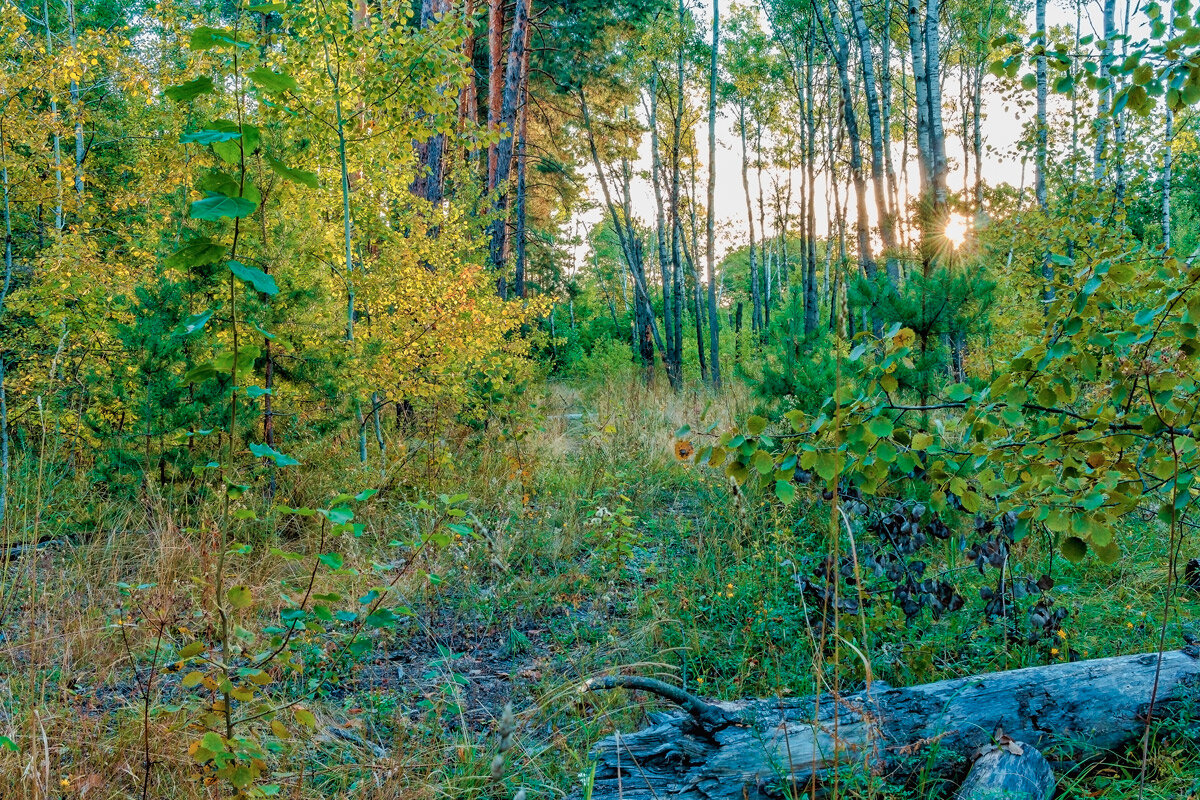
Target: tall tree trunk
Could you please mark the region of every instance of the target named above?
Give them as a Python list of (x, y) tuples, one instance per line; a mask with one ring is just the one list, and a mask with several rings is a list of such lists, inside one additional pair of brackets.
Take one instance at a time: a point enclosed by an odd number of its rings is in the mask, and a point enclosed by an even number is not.
[(887, 275), (893, 287), (899, 286), (898, 263), (895, 256), (896, 240), (894, 216), (888, 199), (884, 161), (884, 138), (882, 116), (876, 85), (876, 79), (871, 40), (863, 9), (862, 0), (848, 0), (860, 50), (860, 62), (863, 76), (871, 143), (871, 173), (881, 242), (885, 251), (885, 263)]
[(720, 34), (719, 0), (712, 0), (713, 23), (709, 83), (708, 136), (708, 176), (706, 222), (707, 245), (706, 260), (706, 269), (708, 285), (708, 300), (710, 347), (710, 377), (713, 389), (720, 389), (721, 383), (719, 352), (719, 321), (717, 303), (717, 290), (715, 278), (715, 238), (716, 138), (718, 59)]
[[(634, 345), (644, 364), (653, 367), (653, 345), (657, 345), (660, 352), (665, 353), (665, 346), (658, 328), (650, 301), (645, 278), (641, 248), (629, 212), (625, 209), (618, 213), (599, 154), (585, 89), (581, 85), (578, 90), (582, 118), (591, 156), (611, 223), (616, 233), (630, 274), (634, 281), (634, 307), (637, 338)], [(628, 187), (626, 183), (626, 197), (622, 199), (624, 204), (628, 203)], [(646, 348), (649, 342), (650, 346), (648, 357)]]
[(928, 75), (926, 64), (925, 44), (920, 19), (920, 0), (907, 0), (907, 28), (913, 77), (915, 100), (915, 133), (920, 181), (920, 191), (923, 198), (931, 189), (933, 177), (930, 137)]
[[(897, 216), (901, 214), (898, 184), (891, 146), (892, 83), (891, 75), (892, 61), (892, 0), (885, 0), (881, 30), (881, 60), (878, 75), (880, 90), (883, 153), (888, 186), (888, 192), (892, 214), (893, 232), (897, 231)], [(898, 243), (898, 231), (895, 235)]]
[(459, 112), (459, 131), (463, 132), (465, 120), (474, 125), (478, 124), (478, 84), (474, 66), (476, 42), (474, 17), (476, 0), (465, 0), (463, 8), (463, 18), (469, 26), (469, 32), (464, 40), (463, 47), (464, 59), (470, 71), (470, 76), (460, 91)]
[[(50, 101), (51, 118), (53, 127), (52, 136), (56, 193), (55, 214), (55, 232), (61, 235), (64, 227), (64, 212), (61, 137), (59, 130), (60, 119), (56, 98), (52, 95)], [(46, 52), (49, 59), (54, 60), (54, 47), (48, 8), (48, 0), (43, 0), (43, 19), (45, 23)]]
[(764, 184), (763, 177), (763, 162), (762, 137), (764, 124), (761, 119), (756, 121), (756, 164), (758, 196), (760, 247), (760, 272), (762, 280), (762, 287), (760, 294), (763, 306), (762, 323), (762, 332), (769, 330), (770, 324), (770, 308), (772, 296), (772, 260), (768, 251), (768, 238), (765, 226), (765, 211), (763, 191)]
[(522, 298), (526, 298), (527, 246), (528, 242), (526, 188), (529, 86), (530, 79), (529, 70), (531, 47), (530, 42), (532, 25), (526, 25), (521, 72), (521, 84), (518, 115), (516, 165), (517, 172), (516, 246), (516, 260), (514, 290), (516, 295)]
[(522, 71), (525, 50), (526, 34), (532, 0), (517, 0), (504, 75), (501, 110), (498, 127), (503, 136), (496, 145), (496, 164), (493, 188), (493, 217), (490, 234), (490, 256), (491, 266), (496, 276), (498, 294), (503, 297), (507, 296), (506, 259), (508, 224), (507, 216), (508, 200), (507, 186), (512, 165), (514, 146), (516, 117), (523, 78)]
[[(74, 186), (77, 195), (78, 213), (82, 216), (84, 207), (85, 176), (84, 171), (85, 149), (83, 130), (83, 106), (79, 84), (73, 79), (70, 83), (70, 92), (75, 120), (74, 126), (75, 142), (75, 163)], [(66, 0), (70, 39), (73, 52), (78, 52), (78, 41), (74, 0)]]
[[(673, 279), (674, 318), (673, 348), (675, 359), (675, 369), (682, 383), (684, 295), (685, 279), (683, 274), (682, 253), (684, 241), (680, 204), (681, 192), (681, 143), (683, 120), (685, 112), (685, 63), (683, 46), (679, 47), (677, 54), (675, 95), (672, 109), (673, 125), (672, 129), (670, 203), (671, 210), (672, 248), (671, 256)], [(679, 0), (678, 11), (680, 28), (684, 28), (686, 11), (683, 0)], [(701, 347), (699, 359), (703, 362), (703, 351)]]
[(505, 0), (488, 0), (488, 35), (489, 57), (488, 88), (488, 131), (493, 140), (488, 148), (487, 188), (490, 192), (498, 186), (497, 174), (499, 166), (498, 143), (495, 139), (499, 136), (501, 122), (505, 73), (505, 55), (503, 34), (505, 27)]
[[(1035, 193), (1036, 201), (1043, 214), (1049, 214), (1046, 179), (1048, 139), (1047, 100), (1048, 79), (1045, 46), (1047, 41), (1046, 18), (1047, 0), (1035, 0), (1035, 24), (1043, 47), (1036, 60), (1036, 118)], [(1046, 305), (1044, 309), (1048, 314), (1048, 304), (1055, 298), (1054, 273), (1047, 249), (1042, 256), (1043, 300)]]
[[(3, 281), (0, 285), (0, 325), (3, 324), (6, 301), (11, 288), (13, 273), (13, 246), (10, 185), (7, 159), (8, 149), (4, 131), (0, 120), (0, 179), (3, 191), (4, 249), (4, 274)], [(10, 472), (10, 465), (6, 385), (6, 364), (8, 353), (0, 349), (0, 525), (4, 525), (7, 503)]]
[(805, 87), (807, 98), (805, 106), (806, 152), (805, 160), (806, 164), (807, 201), (805, 210), (807, 233), (804, 276), (803, 281), (804, 303), (804, 331), (806, 338), (814, 336), (819, 326), (819, 299), (816, 282), (817, 257), (816, 247), (816, 137), (814, 63), (814, 36), (810, 31), (806, 45)]
[(1111, 56), (1114, 45), (1115, 25), (1115, 8), (1116, 0), (1103, 0), (1103, 29), (1104, 47), (1101, 59), (1100, 76), (1109, 80), (1109, 86), (1099, 92), (1098, 106), (1095, 124), (1096, 133), (1093, 179), (1098, 185), (1105, 176), (1106, 170), (1108, 129), (1113, 88), (1113, 77), (1106, 61)]
[(674, 332), (675, 328), (674, 314), (675, 310), (672, 290), (674, 285), (673, 264), (668, 252), (667, 217), (662, 189), (663, 173), (658, 114), (658, 99), (659, 87), (657, 63), (651, 67), (652, 74), (649, 92), (649, 122), (651, 137), (651, 176), (656, 208), (656, 238), (660, 270), (662, 278), (663, 324), (665, 335), (664, 363), (670, 384), (675, 391), (682, 387), (681, 376), (677, 372), (678, 359), (675, 350)]
[(752, 330), (757, 333), (763, 329), (763, 310), (760, 286), (759, 267), (757, 261), (754, 211), (748, 176), (748, 155), (746, 131), (746, 106), (744, 102), (739, 107), (739, 129), (742, 148), (741, 167), (741, 175), (746, 203), (749, 238), (749, 284), (752, 307)]
[[(866, 179), (863, 169), (860, 137), (849, 69), (849, 45), (833, 0), (829, 0), (827, 18), (823, 13), (819, 2), (813, 2), (830, 51), (834, 58), (841, 92), (841, 111), (851, 150), (850, 167), (856, 202), (856, 236), (860, 268), (868, 280), (874, 284), (877, 271), (871, 252), (867, 203)], [(872, 326), (877, 334), (882, 332), (882, 323), (876, 318)]]

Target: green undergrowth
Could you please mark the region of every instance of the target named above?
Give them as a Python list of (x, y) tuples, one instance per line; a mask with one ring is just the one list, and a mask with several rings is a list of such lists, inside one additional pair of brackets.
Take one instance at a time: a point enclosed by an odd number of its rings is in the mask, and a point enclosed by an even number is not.
[[(1003, 615), (986, 615), (981, 590), (995, 590), (1003, 575), (991, 565), (979, 570), (966, 554), (977, 537), (968, 518), (948, 521), (952, 535), (919, 549), (927, 574), (945, 577), (962, 597), (962, 607), (935, 616), (928, 607), (906, 619), (885, 580), (839, 581), (839, 597), (862, 601), (833, 617), (823, 615), (803, 589), (835, 546), (841, 556), (873, 543), (868, 514), (842, 520), (814, 485), (800, 483), (791, 505), (731, 484), (722, 473), (681, 460), (675, 430), (721, 428), (748, 414), (754, 402), (734, 389), (718, 399), (695, 390), (676, 395), (624, 373), (578, 387), (551, 386), (520, 410), (452, 433), (409, 435), (405, 450), (358, 465), (350, 442), (315, 441), (296, 452), (307, 468), (279, 478), (276, 496), (257, 519), (237, 524), (232, 539), (254, 545), (227, 578), (266, 600), (254, 610), (268, 622), (284, 607), (280, 585), (298, 574), (267, 555), (273, 548), (316, 553), (321, 528), (309, 517), (269, 511), (274, 505), (322, 507), (330, 488), (382, 490), (356, 510), (356, 533), (341, 537), (342, 568), (320, 575), (319, 589), (356, 597), (411, 554), (405, 545), (447, 497), (463, 510), (455, 533), (420, 555), (388, 601), (399, 622), (371, 634), (369, 655), (330, 664), (330, 636), (308, 631), (297, 646), (309, 666), (277, 690), (282, 701), (302, 696), (317, 725), (293, 731), (266, 755), (274, 783), (294, 797), (509, 798), (520, 788), (547, 798), (571, 791), (588, 768), (587, 749), (606, 734), (642, 727), (655, 700), (623, 692), (579, 693), (586, 678), (618, 672), (657, 676), (705, 697), (726, 699), (810, 694), (818, 687), (854, 691), (870, 678), (903, 686), (991, 671), (1157, 649), (1167, 583), (1167, 531), (1156, 521), (1131, 520), (1120, 538), (1126, 552), (1115, 564), (1065, 561), (1054, 542), (1034, 533), (1012, 545), (1002, 580), (1052, 578), (1049, 591), (1016, 596)], [(9, 562), (0, 607), (0, 731), (16, 749), (0, 749), (0, 783), (18, 788), (12, 797), (71, 796), (100, 779), (112, 798), (140, 791), (142, 750), (150, 739), (154, 796), (211, 797), (216, 790), (186, 757), (193, 728), (169, 654), (213, 622), (203, 611), (214, 561), (202, 496), (191, 506), (178, 506), (167, 487), (151, 487), (136, 502), (110, 497), (61, 471), (20, 463), (22, 482), (10, 540), (52, 539), (62, 543)], [(1146, 797), (1186, 797), (1200, 780), (1194, 720), (1164, 722), (1148, 749)], [(1062, 797), (1136, 797), (1141, 779), (1141, 749), (1062, 776)], [(1180, 647), (1200, 611), (1195, 595), (1183, 590), (1166, 620), (1166, 647)], [(926, 797), (932, 788), (859, 786), (848, 777), (842, 796)], [(504, 706), (514, 707), (517, 741), (494, 771)], [(1063, 612), (1051, 628), (1031, 639), (1037, 603)], [(138, 681), (152, 663), (159, 672), (147, 701)], [(147, 587), (136, 604), (119, 587)]]

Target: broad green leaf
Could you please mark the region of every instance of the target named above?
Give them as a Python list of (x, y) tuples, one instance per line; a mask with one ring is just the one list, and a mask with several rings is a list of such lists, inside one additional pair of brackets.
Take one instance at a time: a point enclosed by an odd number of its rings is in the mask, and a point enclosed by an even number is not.
[(20, 752), (18, 745), (10, 738), (6, 736), (0, 735), (0, 749), (4, 749), (16, 753)]
[(341, 569), (344, 563), (344, 558), (342, 554), (338, 553), (319, 554), (318, 558), (320, 562), (331, 569), (336, 570)]
[(242, 609), (247, 607), (252, 604), (253, 600), (252, 594), (248, 587), (242, 585), (231, 587), (227, 594), (227, 598), (231, 606), (236, 609)]
[(271, 94), (284, 94), (288, 92), (295, 92), (298, 88), (298, 82), (292, 77), (284, 73), (274, 72), (264, 67), (259, 67), (249, 72), (249, 77), (261, 88)]
[(204, 678), (204, 673), (194, 670), (187, 673), (183, 678), (181, 682), (185, 688), (192, 688), (201, 684)]
[(267, 155), (267, 162), (272, 171), (289, 181), (303, 185), (313, 189), (318, 188), (319, 184), (318, 176), (314, 173), (290, 167), (279, 160)]
[(182, 321), (175, 331), (175, 335), (184, 336), (195, 333), (203, 329), (214, 312), (213, 308), (188, 317)]
[(273, 459), (277, 466), (283, 467), (290, 466), (295, 466), (301, 463), (297, 460), (284, 454), (265, 444), (258, 444), (250, 442), (248, 447), (254, 456), (259, 458), (268, 457)]
[(1062, 543), (1061, 547), (1062, 555), (1069, 561), (1073, 563), (1079, 563), (1085, 558), (1087, 551), (1087, 547), (1085, 542), (1077, 537), (1072, 536), (1066, 538)]
[(777, 480), (775, 484), (775, 494), (780, 501), (786, 504), (790, 504), (795, 498), (796, 493), (794, 484), (790, 481), (781, 480)]
[(198, 641), (189, 644), (180, 650), (177, 655), (181, 659), (191, 658), (201, 653), (206, 649), (206, 645), (202, 642)]
[(182, 134), (180, 138), (180, 143), (194, 143), (204, 145), (220, 142), (226, 142), (240, 138), (242, 134), (235, 125), (229, 123), (232, 129), (224, 126), (207, 128)]
[(293, 711), (296, 720), (300, 724), (310, 728), (315, 728), (317, 724), (315, 716), (309, 711), (301, 707), (296, 707)]
[(764, 431), (767, 425), (767, 419), (756, 415), (749, 418), (746, 423), (746, 431), (752, 436), (758, 436)]
[(253, 399), (268, 395), (273, 395), (273, 389), (259, 387), (257, 386), (249, 386), (245, 388), (245, 392), (248, 398)]
[(229, 260), (228, 265), (232, 273), (240, 279), (252, 285), (256, 291), (272, 296), (278, 294), (279, 289), (273, 277), (255, 267), (246, 266), (235, 260)]
[(192, 219), (200, 220), (215, 221), (225, 218), (244, 218), (250, 216), (258, 208), (258, 204), (242, 197), (234, 197), (221, 193), (209, 192), (206, 198), (191, 203), (189, 214)]
[(164, 96), (173, 101), (182, 103), (191, 101), (203, 94), (212, 93), (215, 89), (213, 79), (209, 76), (202, 76), (190, 81), (170, 87), (163, 91)]
[(222, 244), (214, 242), (206, 236), (201, 238), (193, 239), (164, 260), (164, 267), (171, 269), (186, 269), (204, 264), (213, 263), (221, 259), (226, 251), (226, 247)]
[(228, 47), (236, 45), (243, 48), (251, 46), (248, 42), (239, 41), (234, 33), (227, 29), (220, 29), (207, 26), (199, 26), (192, 33), (190, 39), (190, 48), (195, 51), (206, 51), (218, 47)]

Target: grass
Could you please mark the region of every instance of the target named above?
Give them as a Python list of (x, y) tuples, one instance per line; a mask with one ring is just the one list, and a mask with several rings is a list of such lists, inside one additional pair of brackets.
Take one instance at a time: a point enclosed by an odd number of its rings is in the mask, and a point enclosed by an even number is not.
[[(738, 387), (716, 398), (699, 389), (676, 394), (643, 385), (625, 370), (573, 387), (554, 384), (487, 426), (433, 427), (390, 442), (388, 463), (357, 464), (353, 442), (312, 441), (297, 452), (306, 467), (281, 479), (277, 504), (318, 507), (336, 490), (385, 489), (355, 512), (363, 531), (338, 539), (343, 569), (319, 571), (314, 591), (362, 597), (399, 563), (412, 559), (388, 602), (413, 612), (371, 635), (371, 655), (327, 669), (331, 638), (314, 629), (296, 637), (306, 670), (276, 676), (270, 694), (276, 703), (302, 698), (318, 723), (311, 729), (287, 717), (287, 738), (272, 736), (264, 720), (246, 729), (266, 743), (263, 780), (290, 798), (508, 798), (524, 786), (531, 797), (564, 796), (588, 770), (587, 749), (607, 732), (641, 727), (654, 703), (622, 692), (579, 695), (582, 680), (618, 669), (680, 682), (695, 693), (718, 698), (810, 693), (836, 676), (843, 688), (861, 680), (867, 664), (847, 650), (814, 673), (817, 633), (796, 579), (810, 575), (829, 546), (829, 507), (811, 487), (789, 508), (731, 486), (721, 474), (677, 462), (673, 434), (681, 425), (724, 427), (751, 413), (756, 401)], [(8, 561), (0, 594), (0, 731), (17, 749), (0, 747), (0, 781), (4, 799), (141, 796), (150, 747), (150, 797), (209, 798), (228, 794), (188, 754), (218, 693), (182, 687), (182, 672), (166, 671), (188, 640), (215, 636), (214, 577), (219, 550), (211, 506), (182, 507), (167, 488), (151, 488), (133, 499), (106, 498), (70, 469), (50, 436), (42, 463), (21, 462), (6, 542), (52, 538), (65, 543)], [(1071, 564), (1054, 555), (1053, 543), (1031, 537), (1015, 545), (1008, 568), (1013, 575), (1053, 574), (1055, 605), (1067, 614), (1052, 635), (1032, 643), (1011, 640), (981, 618), (979, 589), (997, 581), (994, 569), (981, 576), (951, 544), (932, 550), (928, 569), (953, 575), (967, 606), (936, 620), (924, 611), (909, 626), (886, 596), (843, 621), (876, 677), (900, 686), (979, 672), (1155, 649), (1164, 593), (1166, 532), (1154, 521), (1133, 521), (1121, 537), (1127, 556), (1115, 565)], [(230, 539), (251, 545), (250, 554), (227, 561), (224, 586), (246, 586), (256, 601), (238, 622), (258, 638), (286, 606), (324, 540), (316, 518), (271, 512), (264, 503), (258, 520), (236, 522)], [(1147, 797), (1188, 797), (1200, 780), (1195, 723), (1182, 720), (1163, 725), (1149, 753)], [(1142, 766), (1139, 751), (1062, 778), (1061, 797), (1137, 797)], [(475, 534), (413, 557), (411, 543), (435, 512), (414, 506), (417, 499), (459, 493)], [(492, 776), (499, 717), (511, 701), (518, 731), (497, 778)], [(1185, 595), (1168, 623), (1168, 646), (1176, 646), (1200, 608)], [(307, 561), (282, 561), (272, 547), (309, 556)]]

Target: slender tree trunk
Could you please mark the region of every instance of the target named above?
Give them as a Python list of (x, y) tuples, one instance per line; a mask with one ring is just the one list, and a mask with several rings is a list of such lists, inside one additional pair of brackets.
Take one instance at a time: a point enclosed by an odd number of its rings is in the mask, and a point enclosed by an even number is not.
[(932, 189), (933, 175), (930, 135), (928, 77), (926, 63), (925, 44), (920, 19), (920, 0), (907, 0), (907, 25), (915, 98), (915, 133), (920, 179), (920, 189), (922, 196)]
[[(52, 138), (56, 192), (55, 215), (55, 232), (61, 235), (64, 225), (64, 212), (61, 137), (59, 130), (60, 117), (56, 100), (52, 94), (50, 102), (51, 119), (53, 127)], [(47, 56), (51, 61), (54, 57), (54, 47), (48, 8), (48, 0), (43, 0), (43, 18), (45, 25)]]
[[(893, 288), (899, 285), (898, 263), (895, 257), (896, 238), (894, 217), (888, 200), (885, 171), (884, 138), (882, 115), (876, 85), (876, 79), (870, 34), (868, 30), (861, 0), (848, 0), (860, 50), (860, 62), (863, 76), (871, 143), (871, 171), (880, 237), (885, 253), (886, 272)], [(831, 15), (837, 12), (831, 8)]]
[[(13, 241), (9, 174), (7, 160), (8, 156), (7, 141), (0, 121), (0, 178), (3, 190), (4, 248), (4, 275), (3, 282), (0, 286), (0, 324), (3, 324), (6, 301), (11, 288), (13, 272)], [(0, 527), (6, 523), (5, 513), (7, 505), (10, 470), (10, 464), (6, 383), (6, 365), (8, 353), (0, 349)]]
[(505, 69), (504, 59), (505, 55), (503, 35), (505, 27), (505, 0), (488, 0), (488, 35), (489, 57), (488, 90), (488, 131), (493, 140), (489, 146), (488, 155), (487, 187), (490, 192), (498, 186), (497, 175), (499, 165), (498, 142), (494, 140), (498, 137), (501, 123)]
[(752, 331), (757, 332), (763, 329), (763, 310), (760, 289), (759, 269), (757, 261), (754, 212), (748, 176), (748, 153), (746, 131), (746, 106), (744, 102), (739, 106), (739, 129), (742, 148), (741, 156), (741, 175), (745, 198), (749, 239), (749, 278), (752, 309)]
[[(1047, 99), (1048, 80), (1047, 71), (1047, 60), (1043, 49), (1036, 59), (1036, 120), (1035, 187), (1036, 202), (1043, 214), (1049, 214), (1046, 179), (1048, 140)], [(1043, 298), (1045, 312), (1048, 313), (1048, 304), (1055, 298), (1054, 273), (1047, 250), (1042, 257)], [(1047, 0), (1035, 0), (1035, 25), (1044, 45), (1048, 33), (1046, 29), (1046, 12)]]
[(675, 350), (674, 333), (675, 327), (672, 291), (674, 281), (672, 261), (668, 254), (666, 222), (667, 217), (662, 190), (663, 171), (658, 116), (658, 71), (656, 63), (651, 70), (652, 74), (649, 92), (649, 122), (651, 137), (651, 176), (656, 208), (656, 239), (662, 286), (663, 310), (663, 324), (665, 335), (664, 363), (670, 384), (674, 390), (682, 389), (681, 377), (677, 372), (678, 359)]
[[(83, 215), (84, 203), (85, 177), (84, 171), (85, 149), (83, 130), (83, 106), (79, 84), (73, 79), (70, 83), (70, 93), (74, 110), (75, 161), (74, 187), (76, 192), (79, 214)], [(74, 0), (66, 0), (70, 38), (72, 49), (77, 52), (78, 42)]]
[(470, 71), (470, 76), (460, 91), (459, 112), (459, 132), (464, 130), (466, 120), (473, 125), (478, 124), (478, 83), (474, 68), (474, 63), (476, 43), (474, 20), (476, 0), (465, 0), (463, 8), (463, 17), (469, 26), (469, 32), (464, 40), (463, 47), (464, 59)]
[(898, 244), (897, 217), (901, 212), (897, 179), (892, 150), (891, 116), (892, 110), (892, 82), (891, 78), (892, 58), (892, 0), (885, 0), (884, 5), (881, 35), (881, 59), (879, 73), (880, 96), (882, 131), (882, 142), (894, 236)]
[(516, 254), (516, 263), (514, 289), (517, 297), (526, 298), (527, 246), (527, 217), (526, 188), (529, 86), (530, 41), (532, 26), (527, 24), (525, 33), (522, 60), (520, 98), (519, 102), (516, 158), (517, 164)]
[(720, 30), (719, 0), (712, 0), (713, 25), (709, 83), (708, 146), (708, 178), (706, 220), (707, 243), (706, 268), (708, 287), (708, 299), (710, 350), (710, 378), (714, 389), (721, 388), (721, 377), (719, 355), (719, 323), (715, 274), (715, 249), (716, 243), (715, 228), (716, 154), (717, 89)]
[[(578, 90), (582, 118), (590, 152), (613, 228), (618, 237), (629, 272), (634, 281), (634, 304), (637, 338), (635, 345), (644, 366), (653, 367), (653, 347), (655, 343), (661, 353), (665, 353), (665, 346), (657, 326), (646, 284), (640, 243), (627, 209), (623, 210), (624, 218), (618, 213), (599, 154), (585, 91), (581, 85)], [(629, 203), (629, 190), (626, 182), (624, 205)], [(647, 344), (650, 345), (647, 358)]]
[(804, 298), (804, 331), (806, 338), (814, 336), (819, 326), (819, 299), (816, 282), (817, 255), (816, 250), (816, 140), (814, 61), (814, 38), (811, 32), (807, 39), (806, 54), (805, 86), (807, 98), (805, 105), (806, 153), (806, 177), (807, 189), (806, 218), (807, 236), (803, 284)]
[[(1161, 205), (1162, 227), (1162, 244), (1164, 253), (1168, 253), (1171, 248), (1172, 223), (1171, 218), (1171, 188), (1173, 161), (1174, 118), (1172, 109), (1168, 103), (1165, 108), (1163, 117), (1164, 131), (1164, 139), (1163, 162), (1161, 178), (1161, 185), (1162, 201)], [(1168, 41), (1174, 36), (1174, 25), (1172, 20), (1168, 27)]]
[(522, 82), (522, 66), (525, 62), (524, 55), (531, 0), (517, 0), (504, 75), (501, 110), (498, 127), (502, 136), (495, 148), (496, 156), (495, 181), (493, 185), (493, 217), (490, 234), (490, 262), (496, 277), (498, 293), (501, 297), (507, 296), (507, 282), (505, 273), (508, 225), (507, 215), (508, 201), (507, 185), (511, 169), (515, 135), (515, 125)]
[[(671, 179), (670, 192), (672, 243), (671, 255), (673, 278), (674, 319), (673, 348), (676, 362), (675, 369), (682, 383), (684, 294), (685, 280), (683, 273), (682, 252), (684, 241), (680, 206), (681, 188), (681, 142), (683, 119), (685, 112), (685, 74), (684, 53), (682, 45), (677, 53), (675, 97), (672, 112), (673, 120), (671, 154)], [(682, 30), (684, 25), (686, 11), (683, 0), (680, 0), (678, 8), (679, 22)], [(703, 361), (703, 351), (701, 347), (699, 360)]]
[[(841, 89), (841, 111), (851, 150), (850, 167), (856, 203), (856, 236), (860, 268), (870, 282), (874, 283), (877, 271), (871, 251), (867, 205), (866, 179), (863, 170), (860, 136), (849, 69), (849, 45), (835, 5), (829, 0), (828, 17), (823, 16), (819, 2), (812, 3), (825, 34), (827, 44), (836, 64), (838, 79)], [(876, 318), (871, 325), (877, 335), (882, 332), (882, 323)]]
[(1094, 153), (1094, 180), (1098, 185), (1102, 180), (1106, 172), (1108, 126), (1113, 89), (1112, 85), (1113, 77), (1106, 62), (1113, 51), (1115, 30), (1115, 0), (1103, 0), (1103, 27), (1104, 47), (1101, 60), (1100, 76), (1109, 79), (1109, 86), (1099, 92), (1098, 107), (1095, 123), (1096, 137)]

